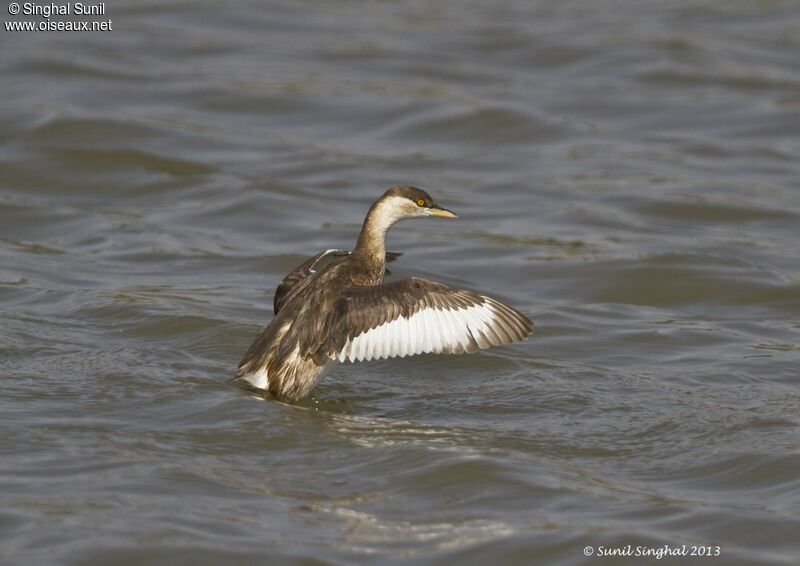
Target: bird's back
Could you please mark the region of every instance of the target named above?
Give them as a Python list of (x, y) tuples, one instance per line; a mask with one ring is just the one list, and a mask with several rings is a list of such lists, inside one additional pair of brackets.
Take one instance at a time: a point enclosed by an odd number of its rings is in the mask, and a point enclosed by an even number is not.
[[(279, 397), (298, 398), (305, 395), (324, 371), (330, 360), (315, 359), (314, 355), (320, 348), (325, 338), (324, 329), (330, 311), (346, 290), (354, 286), (353, 277), (363, 278), (367, 276), (348, 256), (326, 265), (318, 271), (298, 281), (285, 298), (279, 311), (251, 345), (239, 364), (237, 377), (262, 389), (268, 389)], [(372, 277), (376, 284), (380, 282), (379, 278)]]

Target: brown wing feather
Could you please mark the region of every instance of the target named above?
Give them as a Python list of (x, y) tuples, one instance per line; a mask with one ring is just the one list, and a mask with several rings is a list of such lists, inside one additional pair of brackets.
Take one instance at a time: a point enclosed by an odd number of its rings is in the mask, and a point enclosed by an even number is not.
[(313, 256), (298, 266), (285, 276), (276, 289), (273, 302), (274, 310), (274, 314), (278, 314), (288, 298), (292, 289), (301, 281), (305, 279), (314, 272), (317, 263), (327, 257), (343, 257), (349, 255), (350, 252), (343, 250), (327, 250)]
[[(323, 259), (332, 258), (339, 258), (347, 256), (351, 253), (345, 250), (333, 249), (324, 251), (310, 258), (295, 268), (285, 276), (276, 289), (274, 296), (273, 306), (274, 314), (278, 314), (281, 309), (289, 298), (292, 291), (298, 283), (305, 279), (319, 268)], [(394, 261), (403, 253), (397, 252), (391, 252), (387, 251), (385, 261), (390, 262)]]
[(486, 331), (472, 334), (470, 329), (463, 328), (466, 345), (454, 344), (442, 353), (458, 353), (521, 340), (532, 333), (533, 324), (528, 317), (511, 307), (495, 299), (470, 291), (452, 288), (439, 283), (420, 278), (411, 279), (370, 287), (354, 287), (345, 291), (335, 303), (323, 327), (323, 338), (320, 348), (315, 357), (321, 359), (338, 355), (349, 341), (373, 329), (402, 317), (408, 319), (422, 309), (435, 309), (453, 312), (489, 304), (493, 313), (493, 319)]

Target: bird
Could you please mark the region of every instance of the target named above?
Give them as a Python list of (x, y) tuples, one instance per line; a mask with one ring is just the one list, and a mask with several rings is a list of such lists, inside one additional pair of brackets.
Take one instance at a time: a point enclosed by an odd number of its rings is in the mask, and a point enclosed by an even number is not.
[(336, 362), (353, 362), (411, 356), (424, 353), (461, 354), (523, 340), (533, 333), (533, 322), (524, 314), (499, 300), (482, 293), (456, 288), (420, 277), (415, 277), (383, 284), (387, 261), (394, 261), (400, 254), (385, 251), (388, 230), (399, 220), (428, 217), (446, 219), (458, 218), (455, 213), (438, 205), (426, 190), (406, 185), (389, 187), (369, 208), (353, 250), (328, 249), (312, 257), (290, 272), (279, 284), (273, 300), (274, 317), (258, 334), (242, 358), (232, 382), (242, 387), (266, 393), (281, 401), (296, 402), (309, 395), (329, 367)]

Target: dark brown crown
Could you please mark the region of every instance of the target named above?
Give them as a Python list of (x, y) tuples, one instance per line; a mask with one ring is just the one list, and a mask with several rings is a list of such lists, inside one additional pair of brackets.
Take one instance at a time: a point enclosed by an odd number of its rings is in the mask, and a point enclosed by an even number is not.
[(384, 193), (384, 197), (393, 196), (398, 196), (406, 198), (412, 201), (416, 204), (419, 199), (424, 200), (424, 206), (429, 207), (435, 205), (435, 202), (431, 196), (425, 191), (416, 187), (404, 185), (398, 185), (390, 188)]

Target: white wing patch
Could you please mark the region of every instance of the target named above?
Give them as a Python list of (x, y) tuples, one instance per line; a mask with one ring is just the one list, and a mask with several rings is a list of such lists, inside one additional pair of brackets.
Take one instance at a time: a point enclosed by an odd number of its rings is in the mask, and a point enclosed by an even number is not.
[(498, 317), (491, 299), (487, 299), (485, 303), (468, 307), (451, 309), (425, 308), (419, 310), (409, 318), (399, 317), (349, 339), (338, 354), (334, 353), (332, 357), (341, 362), (347, 361), (351, 362), (409, 356), (424, 353), (458, 353), (473, 351), (478, 347), (483, 348), (505, 342), (492, 331)]

